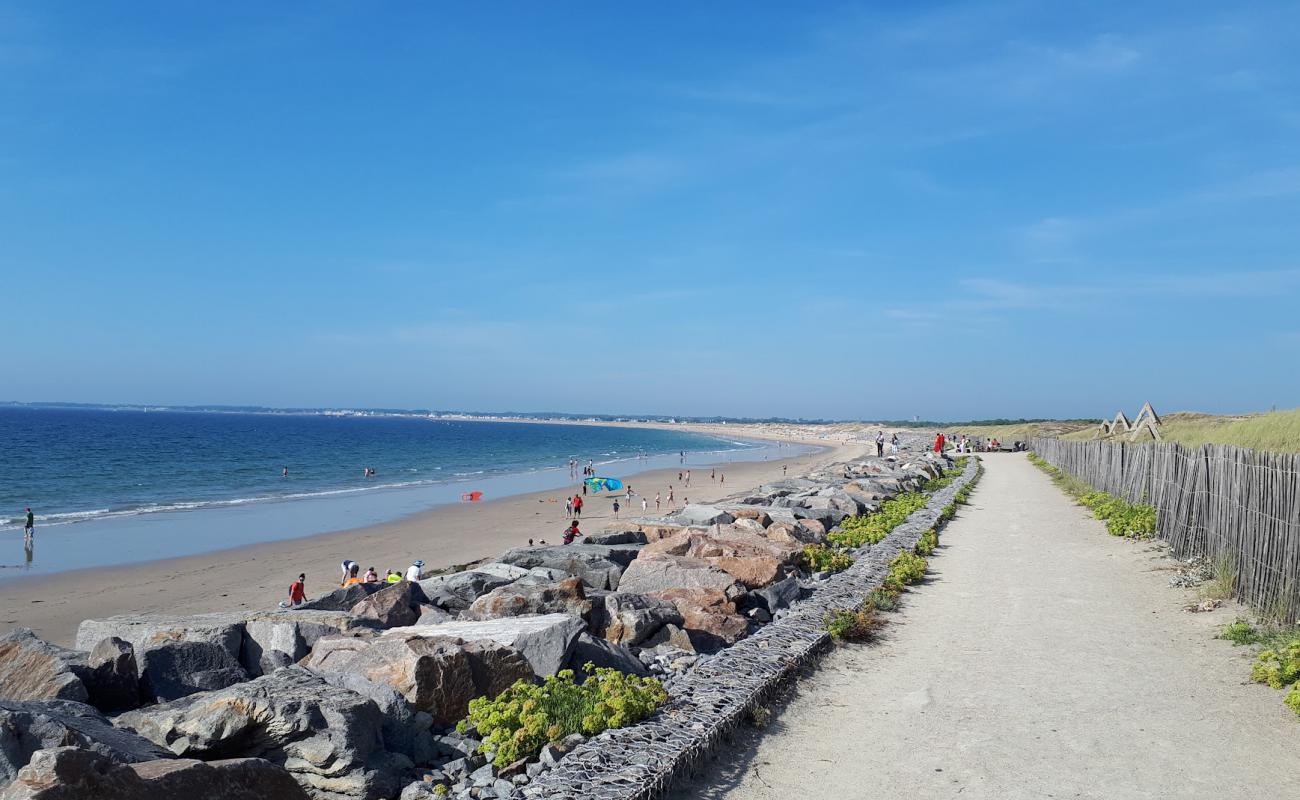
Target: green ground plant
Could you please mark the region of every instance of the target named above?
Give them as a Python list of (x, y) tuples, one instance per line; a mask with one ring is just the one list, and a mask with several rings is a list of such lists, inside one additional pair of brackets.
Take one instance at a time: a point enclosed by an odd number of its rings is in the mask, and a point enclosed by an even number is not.
[(1259, 643), (1263, 638), (1258, 630), (1250, 623), (1243, 619), (1239, 618), (1232, 623), (1225, 625), (1221, 631), (1219, 637), (1230, 641), (1239, 646)]
[(867, 641), (875, 637), (878, 631), (886, 622), (876, 613), (876, 609), (867, 602), (855, 609), (833, 611), (826, 617), (826, 628), (834, 639), (846, 641)]
[(1284, 699), (1284, 703), (1295, 713), (1300, 717), (1300, 682), (1293, 685)]
[(841, 547), (854, 548), (867, 544), (875, 544), (882, 540), (896, 527), (904, 521), (914, 512), (925, 506), (928, 499), (926, 495), (921, 493), (905, 493), (882, 503), (880, 511), (874, 514), (864, 515), (847, 518), (841, 522), (838, 530), (831, 532), (828, 536), (829, 541)]
[(938, 534), (936, 528), (931, 528), (924, 532), (915, 546), (914, 551), (917, 555), (924, 556), (928, 556), (932, 554), (938, 543)]
[(1252, 669), (1251, 677), (1254, 681), (1267, 684), (1273, 688), (1279, 689), (1300, 679), (1300, 635), (1276, 647), (1264, 650), (1259, 653)]
[(815, 544), (806, 546), (800, 555), (799, 560), (800, 566), (811, 572), (829, 572), (833, 573), (843, 571), (853, 564), (853, 558), (846, 552), (826, 545)]
[(897, 610), (899, 606), (898, 596), (889, 592), (882, 588), (878, 588), (871, 591), (864, 602), (869, 604), (878, 611), (887, 612), (892, 612)]
[(495, 753), (493, 764), (503, 767), (521, 758), (534, 756), (546, 744), (576, 733), (592, 736), (605, 730), (634, 724), (649, 716), (669, 698), (659, 680), (628, 675), (614, 669), (596, 668), (589, 662), (584, 668), (585, 679), (576, 682), (574, 670), (562, 670), (539, 685), (521, 680), (494, 698), (482, 697), (471, 700), (467, 717), (457, 727), (463, 734), (472, 726), (483, 740), (482, 751)]
[(926, 559), (910, 552), (904, 551), (897, 554), (891, 562), (889, 572), (882, 583), (882, 588), (896, 597), (902, 593), (907, 585), (917, 582), (923, 578), (928, 565)]
[(1157, 531), (1157, 511), (1152, 505), (1130, 503), (1109, 493), (1095, 490), (1084, 482), (1062, 471), (1031, 452), (1028, 456), (1030, 462), (1049, 475), (1054, 483), (1078, 502), (1092, 511), (1095, 517), (1105, 522), (1109, 533), (1116, 536), (1135, 539), (1146, 539), (1154, 537)]

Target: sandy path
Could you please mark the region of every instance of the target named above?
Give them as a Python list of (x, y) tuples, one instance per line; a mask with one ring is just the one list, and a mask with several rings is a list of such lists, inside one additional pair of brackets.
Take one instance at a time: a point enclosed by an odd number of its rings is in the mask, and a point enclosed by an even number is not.
[(1191, 593), (1171, 589), (1150, 545), (1113, 540), (1085, 510), (1074, 505), (1020, 454), (986, 455), (987, 473), (967, 507), (947, 529), (929, 582), (915, 590), (882, 644), (839, 648), (803, 683), (764, 735), (745, 733), (696, 785), (683, 788), (675, 797), (771, 800), (799, 797), (1044, 798), (1205, 798), (1300, 797), (1300, 723), (1273, 689), (1248, 683), (1247, 652), (1211, 636), (1233, 613), (1190, 614), (1180, 609)]
[[(388, 568), (403, 570), (417, 557), (431, 570), (469, 563), (524, 545), (531, 538), (558, 544), (565, 521), (562, 490), (516, 495), (483, 503), (443, 506), (396, 521), (358, 529), (261, 544), (204, 554), (96, 570), (71, 571), (44, 577), (18, 578), (0, 583), (0, 633), (21, 625), (32, 628), (48, 641), (71, 646), (81, 620), (130, 612), (189, 613), (273, 608), (284, 596), (297, 573), (306, 572), (309, 598), (337, 587), (341, 559), (352, 558), (383, 573)], [(805, 473), (818, 465), (864, 454), (866, 446), (817, 442), (826, 450), (785, 460), (718, 464), (726, 482), (709, 480), (709, 469), (695, 464), (690, 488), (677, 482), (677, 470), (658, 470), (630, 476), (624, 479), (650, 498), (651, 514), (656, 490), (666, 499), (668, 486), (674, 486), (677, 501), (709, 502), (781, 477), (784, 464), (792, 475)], [(609, 495), (588, 497), (582, 521), (585, 533), (620, 525), (613, 517)], [(622, 512), (623, 519), (641, 514), (638, 500), (632, 513)]]

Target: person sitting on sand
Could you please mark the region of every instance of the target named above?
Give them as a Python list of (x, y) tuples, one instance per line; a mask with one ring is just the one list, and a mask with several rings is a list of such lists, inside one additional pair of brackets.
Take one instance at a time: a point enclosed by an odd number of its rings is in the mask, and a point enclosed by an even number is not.
[(343, 585), (345, 587), (362, 584), (362, 580), (359, 576), (359, 565), (353, 562), (350, 568), (348, 577), (344, 580)]
[(582, 535), (579, 529), (579, 522), (575, 519), (568, 528), (563, 532), (563, 544), (566, 545), (572, 544), (575, 539), (576, 538)]
[(399, 582), (403, 579), (403, 575), (399, 572), (392, 570), (387, 570), (386, 572), (385, 583), (391, 584)]
[(406, 579), (413, 582), (421, 580), (421, 575), (424, 564), (423, 560), (416, 560), (408, 569), (406, 575)]
[(364, 582), (369, 583), (379, 583), (379, 578), (376, 569), (372, 566), (366, 571), (364, 578)]
[(296, 581), (293, 582), (289, 588), (289, 593), (288, 606), (297, 606), (305, 602), (305, 573), (300, 573)]

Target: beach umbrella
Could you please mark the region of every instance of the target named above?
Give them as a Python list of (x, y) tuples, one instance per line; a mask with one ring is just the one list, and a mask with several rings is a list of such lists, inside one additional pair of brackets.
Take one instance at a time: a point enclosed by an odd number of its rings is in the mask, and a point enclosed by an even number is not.
[(585, 480), (585, 483), (593, 494), (606, 489), (612, 491), (618, 490), (623, 488), (622, 482), (618, 479), (607, 477), (592, 477)]

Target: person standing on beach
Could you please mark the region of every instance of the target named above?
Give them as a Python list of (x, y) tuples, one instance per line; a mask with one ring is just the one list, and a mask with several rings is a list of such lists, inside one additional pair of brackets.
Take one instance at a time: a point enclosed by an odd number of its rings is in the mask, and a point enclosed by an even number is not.
[(667, 501), (669, 505), (670, 510), (675, 507), (674, 502), (674, 489), (670, 486), (668, 490)]
[(661, 508), (661, 495), (657, 492), (655, 499), (656, 507), (656, 511), (659, 512)]
[(646, 513), (648, 506), (648, 502), (646, 497), (642, 496), (641, 502), (643, 514)]
[(583, 502), (582, 497), (575, 495), (574, 497), (573, 510), (573, 517), (580, 517), (582, 512)]
[(571, 518), (573, 514), (573, 497), (567, 497), (565, 505), (565, 518)]
[(34, 514), (31, 508), (27, 506), (26, 511), (24, 530), (24, 534), (25, 538), (32, 538), (34, 534)]
[(711, 480), (716, 480), (716, 468), (712, 469), (711, 468), (711, 472), (710, 476)]
[(292, 582), (289, 591), (288, 605), (291, 607), (301, 605), (305, 600), (305, 573), (300, 573), (296, 581)]
[(619, 517), (620, 505), (617, 499), (615, 499), (612, 506), (615, 518), (617, 519)]
[(787, 472), (788, 466), (787, 465), (782, 465), (783, 477), (787, 476)]
[(725, 474), (720, 474), (719, 481), (720, 485), (725, 483)]
[(685, 486), (690, 487), (690, 482), (691, 474), (689, 469), (685, 471)]
[(883, 457), (885, 440), (883, 430), (877, 432), (878, 433), (875, 439), (876, 450), (877, 452), (877, 457)]
[(943, 452), (945, 437), (943, 433), (938, 433), (936, 436), (933, 449), (935, 453), (940, 454)]
[(896, 433), (892, 435), (890, 446), (892, 455), (897, 455), (899, 448), (899, 443), (897, 434)]

